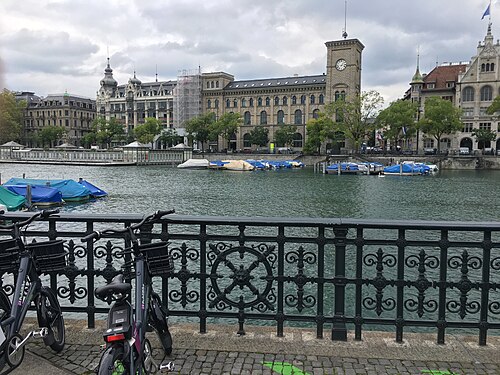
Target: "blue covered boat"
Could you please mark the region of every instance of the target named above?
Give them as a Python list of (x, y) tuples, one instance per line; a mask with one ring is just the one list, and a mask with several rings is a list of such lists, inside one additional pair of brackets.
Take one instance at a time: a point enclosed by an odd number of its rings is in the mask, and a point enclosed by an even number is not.
[(408, 176), (428, 174), (430, 168), (425, 168), (422, 164), (405, 163), (400, 164), (384, 167), (384, 175), (399, 175)]
[[(57, 189), (45, 186), (33, 185), (31, 188), (31, 203), (37, 205), (42, 205), (46, 206), (55, 205), (59, 205), (63, 204), (62, 193)], [(4, 186), (10, 191), (19, 195), (24, 196), (27, 200), (27, 185), (11, 185), (5, 184)]]
[(80, 178), (78, 182), (80, 184), (86, 188), (90, 191), (92, 197), (97, 198), (105, 197), (109, 194), (86, 180)]
[(333, 164), (329, 165), (326, 168), (326, 173), (329, 174), (334, 174), (339, 173), (339, 169), (341, 174), (359, 174), (363, 173), (358, 164), (354, 163), (340, 163), (340, 166), (337, 162)]
[(5, 208), (10, 211), (14, 211), (20, 209), (25, 205), (26, 199), (22, 196), (17, 194), (10, 191), (6, 188), (0, 185), (0, 207), (1, 205), (3, 210)]
[(21, 185), (42, 186), (55, 188), (61, 192), (63, 200), (67, 202), (82, 201), (88, 200), (90, 198), (91, 194), (90, 190), (85, 187), (77, 182), (73, 180), (67, 179), (63, 180), (63, 179), (56, 180), (36, 179), (11, 178), (5, 185)]

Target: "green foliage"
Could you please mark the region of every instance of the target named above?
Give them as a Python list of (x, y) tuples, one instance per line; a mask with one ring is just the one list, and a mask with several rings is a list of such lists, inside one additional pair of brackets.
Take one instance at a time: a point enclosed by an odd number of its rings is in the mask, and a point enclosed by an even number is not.
[(492, 115), (496, 112), (500, 111), (500, 95), (496, 97), (495, 98), (492, 103), (487, 109), (486, 112), (488, 115)]
[[(410, 138), (416, 133), (417, 125), (415, 122), (416, 115), (418, 108), (418, 104), (407, 100), (398, 100), (393, 102), (385, 109), (380, 112), (376, 119), (375, 123), (378, 128), (384, 128), (384, 134), (386, 139), (392, 139), (396, 145), (399, 139), (404, 138)], [(406, 135), (403, 130), (405, 127)]]
[(160, 135), (159, 140), (165, 147), (172, 147), (179, 143), (183, 143), (183, 137), (179, 135), (175, 129), (167, 129), (162, 131)]
[(0, 144), (2, 144), (11, 141), (20, 141), (21, 139), (23, 116), (23, 112), (26, 105), (25, 101), (16, 102), (14, 94), (5, 88), (0, 94)]
[(463, 125), (460, 119), (461, 114), (461, 110), (455, 107), (451, 101), (442, 99), (438, 97), (430, 97), (425, 100), (424, 112), (425, 116), (420, 120), (418, 126), (426, 134), (433, 137), (437, 140), (438, 148), (438, 152), (440, 149), (440, 144), (441, 138), (445, 135), (454, 133), (463, 129)]
[(362, 92), (359, 96), (347, 97), (343, 100), (338, 100), (325, 106), (325, 112), (331, 117), (336, 119), (335, 126), (337, 131), (342, 132), (345, 136), (345, 138), (351, 141), (353, 150), (358, 150), (362, 141), (373, 132), (375, 126), (372, 120), (377, 116), (381, 106), (383, 105), (383, 97), (376, 91), (372, 90), (367, 92)]
[(66, 129), (61, 126), (54, 126), (50, 125), (48, 126), (44, 126), (38, 133), (39, 140), (43, 147), (47, 146), (54, 147), (58, 141), (62, 139), (62, 138), (66, 133)]
[(478, 148), (480, 149), (484, 149), (487, 142), (495, 141), (497, 137), (497, 136), (496, 132), (494, 132), (488, 129), (475, 129), (471, 136), (476, 136), (476, 140), (478, 143)]
[(225, 113), (211, 126), (210, 139), (215, 140), (220, 136), (229, 143), (231, 136), (236, 133), (239, 127), (243, 122), (242, 116), (238, 113)]
[(209, 139), (215, 119), (215, 113), (209, 111), (209, 113), (195, 117), (187, 121), (185, 124), (186, 131), (192, 138), (194, 140), (201, 143), (203, 153), (204, 149), (204, 145)]
[(98, 117), (93, 121), (92, 126), (92, 131), (86, 134), (82, 138), (82, 143), (87, 147), (97, 144), (104, 148), (110, 148), (113, 141), (119, 142), (124, 141), (126, 136), (123, 125), (116, 120), (116, 118), (110, 118), (107, 122), (104, 117)]
[(320, 153), (323, 142), (329, 139), (335, 138), (335, 129), (334, 125), (333, 120), (324, 113), (319, 113), (318, 118), (309, 120), (306, 125), (307, 136), (305, 145), (304, 152), (309, 153), (315, 152)]
[(249, 134), (250, 135), (249, 139), (252, 145), (253, 144), (262, 147), (267, 145), (269, 141), (269, 136), (268, 138), (269, 131), (266, 127), (258, 126), (251, 130)]
[(134, 134), (136, 138), (139, 142), (144, 144), (148, 144), (153, 142), (156, 135), (158, 135), (161, 131), (161, 123), (157, 118), (148, 117), (143, 124), (137, 125), (134, 129)]
[(277, 129), (274, 133), (274, 142), (279, 146), (291, 146), (293, 143), (294, 136), (297, 130), (297, 127), (293, 125), (284, 125)]

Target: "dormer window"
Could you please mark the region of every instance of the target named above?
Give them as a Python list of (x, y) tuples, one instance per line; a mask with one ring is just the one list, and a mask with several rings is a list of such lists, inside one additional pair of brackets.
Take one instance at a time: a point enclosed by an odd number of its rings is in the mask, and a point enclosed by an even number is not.
[(435, 88), (435, 84), (433, 83), (427, 83), (426, 88), (429, 89), (433, 89)]

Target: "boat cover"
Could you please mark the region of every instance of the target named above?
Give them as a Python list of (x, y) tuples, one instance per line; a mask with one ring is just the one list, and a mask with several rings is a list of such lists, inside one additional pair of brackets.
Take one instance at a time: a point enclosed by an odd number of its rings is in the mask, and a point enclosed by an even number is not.
[(36, 179), (11, 178), (5, 185), (18, 185), (47, 186), (58, 189), (62, 194), (62, 198), (67, 201), (88, 199), (92, 193), (87, 188), (75, 181), (70, 179), (60, 179), (56, 180)]
[[(58, 189), (45, 186), (33, 185), (31, 188), (31, 201), (34, 203), (63, 203), (62, 194)], [(5, 187), (12, 192), (13, 192), (22, 196), (27, 197), (27, 185), (7, 185), (6, 183)]]
[(178, 168), (197, 169), (201, 169), (208, 168), (208, 167), (210, 163), (207, 159), (189, 159), (184, 162), (176, 166)]
[(108, 195), (109, 194), (105, 191), (99, 188), (86, 180), (81, 179), (77, 182), (89, 190), (92, 197), (97, 198), (104, 197)]
[(2, 186), (0, 186), (0, 204), (6, 206), (6, 208), (10, 211), (18, 210), (19, 209), (25, 204), (26, 200), (23, 196), (17, 194), (10, 191), (6, 188)]
[[(421, 174), (425, 173), (425, 169), (420, 165), (412, 164), (399, 164), (390, 166), (384, 168), (384, 173), (390, 173), (397, 174), (401, 173), (408, 174)], [(402, 166), (402, 171), (401, 169)]]

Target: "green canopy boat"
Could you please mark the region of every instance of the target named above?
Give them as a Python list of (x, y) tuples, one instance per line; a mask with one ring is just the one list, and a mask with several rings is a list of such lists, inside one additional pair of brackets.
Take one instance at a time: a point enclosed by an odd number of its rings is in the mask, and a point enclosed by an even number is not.
[(0, 186), (0, 204), (6, 206), (9, 211), (14, 211), (19, 209), (25, 204), (26, 200), (23, 196), (17, 194), (10, 191), (2, 186)]

